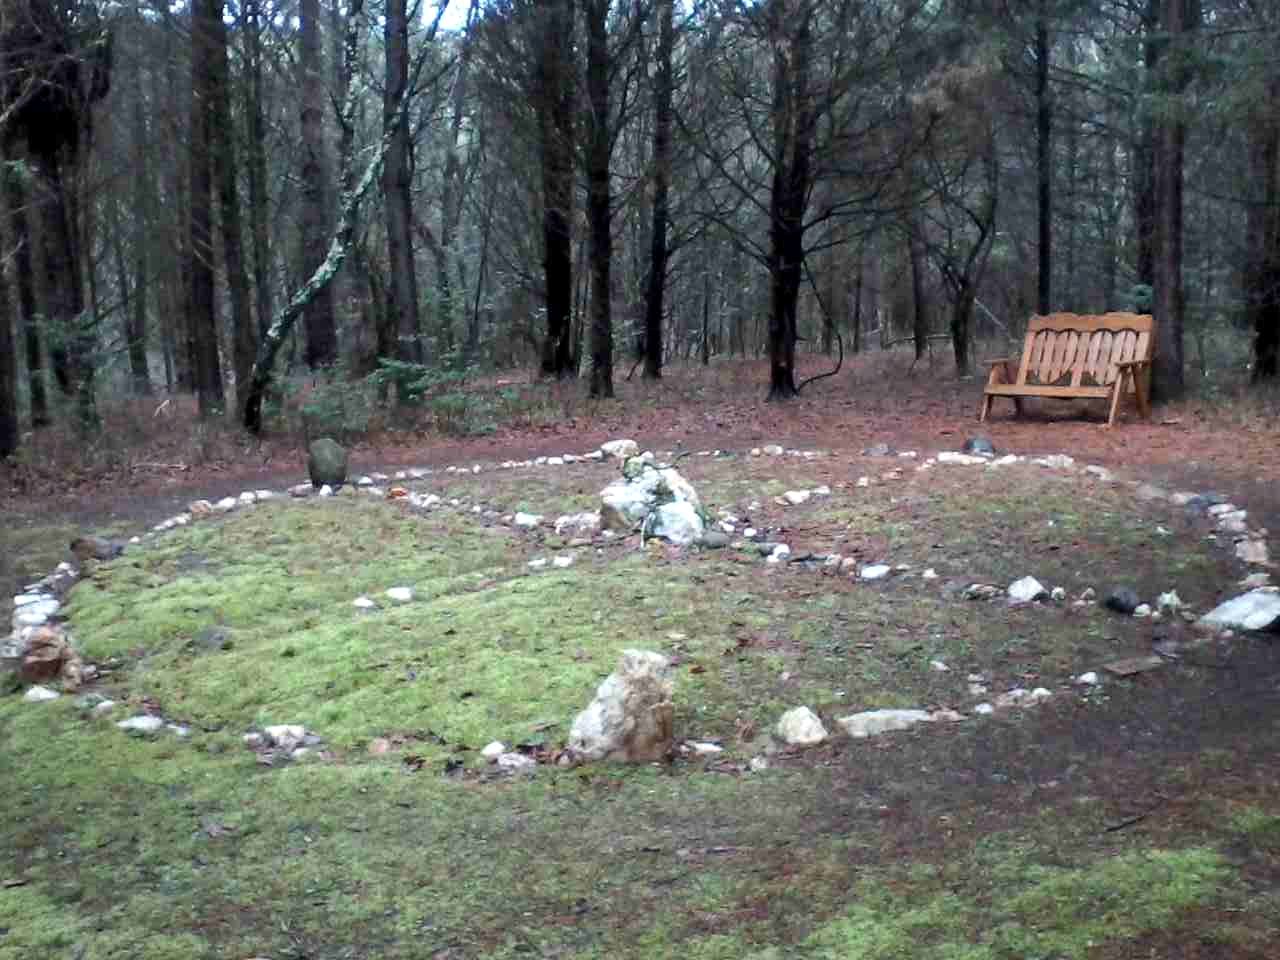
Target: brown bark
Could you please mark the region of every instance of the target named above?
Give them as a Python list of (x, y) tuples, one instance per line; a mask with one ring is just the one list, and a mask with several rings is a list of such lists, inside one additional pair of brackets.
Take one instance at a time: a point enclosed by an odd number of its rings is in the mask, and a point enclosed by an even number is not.
[[(300, 131), (302, 160), (300, 169), (301, 195), (300, 266), (302, 275), (310, 277), (325, 260), (332, 230), (331, 203), (333, 192), (323, 122), (327, 86), (321, 64), (320, 23), (321, 14), (319, 0), (301, 0), (299, 7), (298, 85), (301, 102)], [(306, 335), (304, 362), (313, 369), (330, 366), (337, 360), (337, 336), (331, 285), (327, 284), (318, 290), (306, 307), (303, 318)]]
[[(672, 64), (674, 44), (674, 0), (658, 0), (659, 34), (657, 50), (657, 68), (654, 87), (653, 187), (650, 257), (645, 304), (644, 341), (644, 377), (652, 379), (660, 378), (663, 358), (663, 320), (669, 251), (668, 246), (669, 195), (671, 175), (671, 137), (674, 83)], [(703, 341), (704, 363), (709, 361), (709, 348), (706, 318), (709, 297), (704, 296), (704, 332)]]
[[(420, 364), (425, 361), (420, 324), (416, 267), (413, 250), (411, 178), (412, 154), (407, 115), (400, 108), (408, 83), (408, 17), (406, 0), (388, 0), (384, 31), (386, 50), (386, 63), (383, 122), (390, 135), (387, 157), (382, 179), (383, 183), (389, 272), (387, 322), (396, 332), (396, 358), (402, 362)], [(408, 399), (402, 394), (397, 399), (402, 403)]]
[(50, 423), (35, 285), (33, 281), (34, 267), (31, 251), (32, 237), (27, 213), (28, 195), (17, 173), (7, 169), (3, 174), (5, 199), (14, 249), (14, 270), (26, 363), (32, 426), (36, 428), (46, 426)]
[(572, 316), (573, 290), (573, 252), (571, 226), (574, 185), (574, 131), (571, 75), (573, 0), (538, 0), (542, 27), (536, 95), (541, 159), (543, 214), (542, 224), (547, 331), (543, 346), (541, 367), (543, 374), (562, 378), (574, 376)]
[(614, 394), (613, 376), (612, 299), (611, 278), (612, 260), (610, 166), (611, 130), (607, 20), (610, 0), (586, 0), (587, 36), (587, 87), (591, 119), (588, 153), (588, 216), (591, 240), (590, 266), (591, 278), (591, 347), (590, 396), (612, 398)]

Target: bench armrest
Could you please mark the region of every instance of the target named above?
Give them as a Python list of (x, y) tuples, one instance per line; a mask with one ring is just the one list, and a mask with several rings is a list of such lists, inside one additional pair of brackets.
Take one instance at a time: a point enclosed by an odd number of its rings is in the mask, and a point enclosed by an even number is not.
[(1004, 365), (1009, 363), (1012, 358), (997, 358), (986, 361), (989, 366)]

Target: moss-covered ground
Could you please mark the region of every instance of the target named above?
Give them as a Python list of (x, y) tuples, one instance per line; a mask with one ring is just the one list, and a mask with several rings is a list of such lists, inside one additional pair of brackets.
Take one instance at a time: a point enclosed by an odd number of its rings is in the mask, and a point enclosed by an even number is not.
[[(690, 458), (680, 463), (714, 516), (722, 507), (802, 552), (828, 552), (910, 565), (883, 583), (859, 583), (812, 563), (767, 565), (747, 550), (684, 552), (624, 539), (571, 548), (547, 529), (521, 533), (457, 508), (424, 513), (364, 496), (262, 505), (176, 531), (95, 570), (69, 596), (70, 626), (87, 657), (112, 667), (98, 691), (121, 702), (105, 719), (64, 698), (44, 705), (0, 699), (0, 849), (0, 958), (689, 957), (935, 958), (941, 960), (1166, 956), (1269, 957), (1280, 916), (1280, 768), (1273, 755), (1280, 656), (1248, 639), (1206, 648), (1155, 673), (1082, 692), (1071, 678), (1183, 629), (1179, 621), (1137, 621), (1071, 602), (1020, 607), (961, 599), (954, 582), (1004, 583), (1028, 573), (1071, 594), (1126, 582), (1147, 597), (1171, 588), (1203, 610), (1239, 573), (1188, 515), (1136, 503), (1128, 490), (1032, 468), (915, 471), (912, 462)], [(501, 775), (478, 757), (488, 740), (554, 749), (624, 647), (656, 648), (675, 658), (678, 735), (721, 742), (723, 755), (637, 768), (540, 765), (533, 775)], [(992, 691), (1043, 685), (1055, 693), (1043, 706), (804, 751), (778, 750), (768, 732), (782, 709), (807, 703), (829, 723), (851, 711), (896, 705), (972, 709), (968, 673), (983, 673)], [(429, 478), (411, 486), (505, 509), (554, 514), (591, 508), (612, 467), (595, 465)], [(325, 737), (326, 754), (268, 767), (241, 743), (247, 729), (298, 722)], [(189, 737), (126, 738), (112, 723), (144, 705), (192, 728)], [(833, 494), (793, 508), (773, 502), (780, 492), (828, 484)], [(573, 566), (531, 571), (529, 559), (569, 552)], [(414, 601), (396, 605), (382, 591), (412, 586)], [(351, 605), (363, 593), (378, 603), (367, 612)]]

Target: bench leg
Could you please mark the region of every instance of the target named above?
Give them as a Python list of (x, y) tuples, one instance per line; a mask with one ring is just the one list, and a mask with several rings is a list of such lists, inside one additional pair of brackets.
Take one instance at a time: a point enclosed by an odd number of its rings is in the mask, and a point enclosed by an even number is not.
[(1107, 423), (1107, 427), (1113, 427), (1117, 416), (1120, 398), (1124, 391), (1123, 389), (1126, 373), (1121, 373), (1114, 382), (1111, 397), (1109, 415)]
[(1015, 416), (1019, 418), (1023, 415), (1023, 401), (1021, 397), (1015, 397), (1012, 398), (1015, 408)]
[(1151, 372), (1150, 367), (1146, 366), (1141, 371), (1134, 375), (1134, 387), (1140, 414), (1146, 419), (1151, 419), (1150, 392), (1150, 382)]
[(980, 406), (979, 421), (984, 423), (987, 418), (991, 409), (994, 397), (984, 394), (982, 402)]

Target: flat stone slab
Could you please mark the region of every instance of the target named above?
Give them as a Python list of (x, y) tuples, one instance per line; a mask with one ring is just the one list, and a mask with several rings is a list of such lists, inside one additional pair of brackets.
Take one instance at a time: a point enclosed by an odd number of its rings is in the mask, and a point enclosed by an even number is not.
[(1165, 664), (1164, 659), (1158, 656), (1150, 655), (1118, 660), (1104, 665), (1104, 669), (1117, 676), (1124, 677), (1131, 676), (1159, 668)]
[(1236, 629), (1251, 631), (1262, 631), (1280, 628), (1280, 592), (1266, 588), (1258, 588), (1226, 601), (1199, 619), (1199, 625), (1221, 630)]
[(851, 738), (866, 738), (888, 732), (907, 729), (919, 723), (930, 722), (933, 718), (929, 712), (917, 709), (882, 709), (862, 712), (838, 719), (837, 722)]

